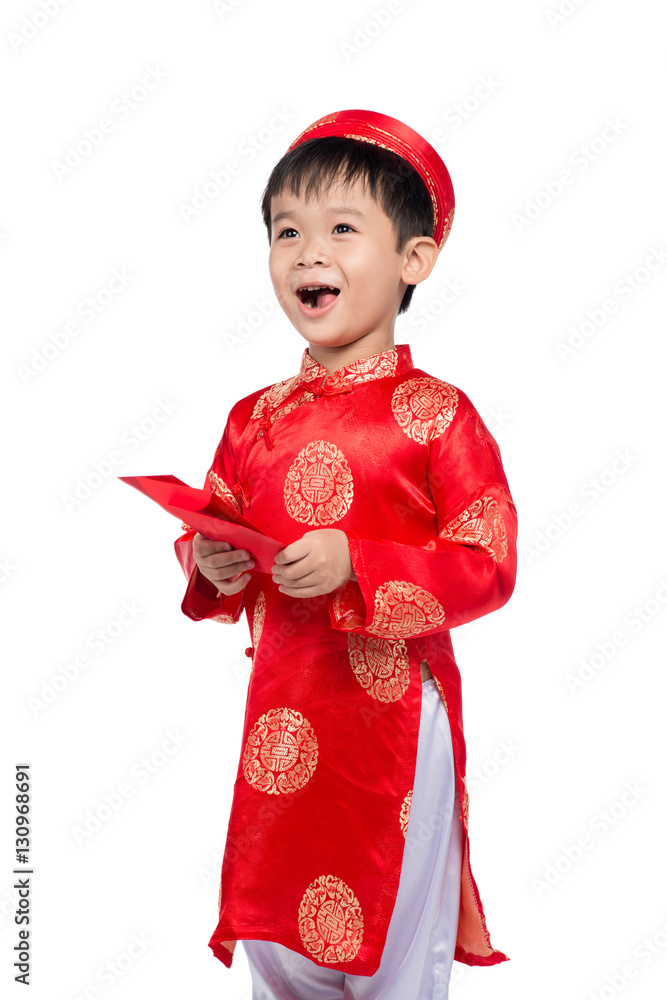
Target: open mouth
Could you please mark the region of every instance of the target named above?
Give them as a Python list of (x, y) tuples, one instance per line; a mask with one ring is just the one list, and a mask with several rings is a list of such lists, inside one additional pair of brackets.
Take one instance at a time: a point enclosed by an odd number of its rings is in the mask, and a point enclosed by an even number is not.
[(303, 286), (296, 290), (297, 298), (307, 307), (313, 309), (321, 309), (331, 305), (340, 292), (340, 289), (331, 286), (323, 285), (315, 285), (311, 286)]

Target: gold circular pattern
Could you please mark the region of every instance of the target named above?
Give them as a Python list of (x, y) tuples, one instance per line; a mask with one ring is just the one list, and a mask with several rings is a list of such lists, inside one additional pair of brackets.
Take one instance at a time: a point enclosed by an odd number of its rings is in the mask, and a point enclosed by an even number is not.
[(351, 470), (342, 452), (333, 444), (324, 440), (312, 441), (301, 450), (289, 469), (284, 483), (284, 499), (287, 512), (294, 520), (310, 525), (325, 526), (339, 521), (349, 510), (353, 497), (353, 480)]
[(217, 474), (211, 469), (208, 474), (209, 481), (214, 493), (220, 497), (240, 513), (242, 509), (241, 502), (237, 496)]
[(388, 638), (404, 638), (415, 636), (441, 626), (445, 620), (445, 612), (433, 594), (409, 582), (393, 580), (383, 584), (375, 591), (375, 604), (373, 620), (366, 630), (375, 635)]
[(403, 696), (409, 685), (409, 662), (407, 648), (403, 640), (393, 641), (381, 638), (366, 637), (351, 632), (348, 636), (348, 655), (350, 664), (358, 682), (371, 697), (383, 702), (395, 702)]
[(410, 379), (398, 385), (392, 394), (391, 405), (393, 414), (401, 429), (415, 442), (427, 445), (446, 430), (455, 415), (458, 404), (458, 392), (454, 386), (433, 377), (420, 377)]
[(484, 496), (445, 525), (440, 534), (442, 538), (478, 546), (500, 564), (507, 555), (507, 534), (505, 524), (497, 501), (490, 496)]
[(252, 615), (252, 640), (253, 650), (256, 652), (263, 629), (266, 611), (266, 599), (264, 591), (260, 591), (255, 602), (254, 609)]
[(298, 914), (298, 930), (305, 949), (320, 963), (338, 963), (351, 961), (358, 953), (363, 937), (363, 917), (360, 904), (350, 887), (342, 880), (332, 875), (323, 875), (310, 884), (300, 902)]
[(315, 733), (307, 719), (298, 711), (287, 708), (277, 708), (269, 711), (261, 716), (250, 731), (243, 751), (242, 764), (244, 778), (257, 790), (270, 794), (291, 793), (304, 786), (314, 773), (318, 757), (318, 745)]
[(408, 825), (411, 804), (413, 789), (409, 790), (404, 799), (401, 807), (399, 819), (400, 828), (404, 838), (406, 837)]

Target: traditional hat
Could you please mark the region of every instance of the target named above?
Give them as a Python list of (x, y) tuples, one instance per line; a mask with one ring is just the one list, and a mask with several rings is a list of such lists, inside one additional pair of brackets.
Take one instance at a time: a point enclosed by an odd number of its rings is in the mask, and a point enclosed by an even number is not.
[(448, 237), (453, 221), (455, 204), (453, 187), (449, 173), (443, 161), (436, 151), (424, 138), (411, 128), (393, 117), (366, 110), (344, 110), (327, 115), (305, 128), (291, 144), (286, 152), (313, 138), (335, 136), (355, 139), (372, 143), (385, 148), (407, 160), (423, 180), (431, 197), (434, 219), (434, 239), (440, 250)]

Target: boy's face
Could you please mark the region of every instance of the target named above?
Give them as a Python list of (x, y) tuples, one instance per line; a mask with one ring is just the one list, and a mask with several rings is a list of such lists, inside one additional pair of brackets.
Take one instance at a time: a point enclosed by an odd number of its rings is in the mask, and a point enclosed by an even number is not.
[[(393, 345), (393, 326), (406, 286), (401, 274), (410, 277), (410, 272), (404, 270), (411, 242), (400, 256), (395, 250), (396, 238), (391, 221), (358, 179), (352, 186), (344, 187), (339, 182), (321, 193), (320, 199), (308, 201), (287, 192), (271, 199), (272, 232), (269, 265), (272, 283), (280, 305), (296, 329), (311, 345), (335, 348), (361, 340), (373, 354)], [(308, 292), (303, 288), (316, 285), (333, 287), (334, 291)]]

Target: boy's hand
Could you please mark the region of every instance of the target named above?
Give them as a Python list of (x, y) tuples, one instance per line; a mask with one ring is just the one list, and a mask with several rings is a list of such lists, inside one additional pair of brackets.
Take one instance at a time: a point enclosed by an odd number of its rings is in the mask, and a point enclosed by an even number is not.
[(242, 590), (250, 579), (250, 573), (242, 571), (253, 568), (255, 563), (246, 550), (234, 549), (229, 542), (211, 540), (197, 532), (193, 540), (193, 556), (201, 574), (218, 588), (218, 594), (228, 596)]
[(293, 597), (308, 598), (329, 593), (351, 579), (356, 580), (349, 553), (348, 538), (341, 529), (316, 529), (308, 532), (299, 539), (277, 553), (272, 571), (274, 582), (278, 583), (281, 592)]

